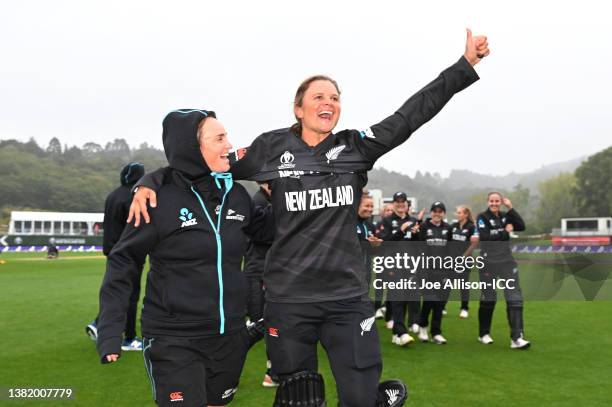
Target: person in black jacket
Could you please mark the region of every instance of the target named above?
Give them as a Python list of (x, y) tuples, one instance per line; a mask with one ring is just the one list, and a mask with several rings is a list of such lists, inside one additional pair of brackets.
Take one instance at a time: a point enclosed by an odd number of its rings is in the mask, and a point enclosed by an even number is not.
[[(366, 265), (367, 281), (369, 286), (372, 280), (372, 272), (371, 259), (369, 254), (370, 246), (377, 247), (382, 243), (382, 239), (378, 238), (375, 233), (376, 232), (374, 224), (370, 221), (374, 210), (374, 202), (372, 197), (367, 190), (364, 189), (358, 209), (357, 236), (364, 249), (364, 261)], [(374, 302), (375, 318), (383, 318), (383, 313), (381, 309), (383, 292), (380, 290), (375, 290), (374, 295)]]
[(360, 241), (367, 241), (376, 243), (382, 240), (375, 235), (375, 227), (370, 220), (374, 209), (373, 197), (366, 192), (362, 196), (358, 210), (357, 236)]
[[(479, 238), (478, 229), (476, 228), (471, 209), (465, 205), (459, 205), (456, 209), (456, 221), (450, 225), (450, 240), (449, 247), (450, 255), (455, 257), (460, 256), (465, 257), (469, 257), (478, 246)], [(460, 289), (461, 303), (459, 316), (462, 320), (468, 318), (469, 314), (469, 302), (470, 292), (466, 289)], [(465, 282), (469, 281), (470, 268), (459, 273), (459, 279)], [(452, 277), (457, 277), (457, 274)]]
[[(389, 216), (383, 219), (379, 229), (379, 236), (385, 241), (408, 242), (417, 240), (418, 233), (415, 233), (419, 220), (410, 215), (411, 202), (407, 200), (407, 196), (404, 192), (398, 191), (393, 195), (393, 213)], [(392, 328), (393, 334), (392, 339), (392, 343), (400, 346), (404, 346), (413, 342), (414, 338), (409, 335), (406, 325), (406, 311), (408, 311), (408, 325), (414, 333), (418, 333), (418, 326), (420, 314), (420, 296), (417, 290), (410, 290), (409, 295), (413, 297), (408, 301), (403, 298), (388, 298), (387, 305), (387, 310), (391, 310), (391, 318), (392, 322), (388, 323)], [(391, 271), (398, 277), (402, 274), (400, 273)], [(409, 252), (413, 247), (405, 247)], [(410, 278), (416, 278), (413, 274)]]
[[(231, 171), (236, 179), (267, 181), (271, 186), (276, 230), (273, 244), (268, 253), (264, 273), (266, 300), (264, 315), (267, 330), (266, 339), (272, 363), (281, 380), (276, 396), (278, 405), (296, 405), (316, 390), (318, 406), (325, 398), (321, 397), (322, 379), (318, 373), (317, 344), (321, 342), (330, 360), (336, 383), (340, 406), (374, 407), (381, 399), (389, 406), (401, 405), (405, 399), (405, 386), (394, 382), (394, 390), (387, 392), (387, 384), (378, 385), (382, 369), (380, 347), (371, 303), (362, 300), (369, 290), (365, 280), (365, 266), (355, 229), (357, 222), (357, 207), (367, 179), (367, 172), (381, 156), (404, 142), (422, 125), (435, 116), (454, 95), (479, 79), (473, 67), (489, 51), (486, 37), (474, 37), (468, 32), (465, 54), (429, 84), (406, 101), (394, 114), (365, 130), (347, 130), (333, 133), (341, 112), (340, 93), (336, 82), (326, 76), (315, 76), (307, 79), (298, 88), (294, 101), (294, 112), (297, 122), (292, 127), (267, 132), (257, 137), (247, 149), (236, 152)], [(148, 220), (146, 201), (150, 197), (153, 205), (153, 190), (140, 188), (131, 207), (139, 224), (140, 212)], [(155, 188), (166, 172), (162, 170), (145, 181), (144, 185)]]
[[(267, 253), (273, 241), (250, 241), (245, 256), (244, 272), (247, 282), (247, 314), (251, 321), (258, 321), (263, 318), (263, 313), (265, 301), (265, 288), (262, 277)], [(268, 184), (264, 182), (260, 182), (258, 191), (252, 197), (254, 205), (264, 208), (271, 208), (270, 190)], [(274, 387), (278, 386), (277, 378), (273, 371), (269, 357), (267, 363), (267, 367), (262, 384), (263, 387)]]
[[(427, 219), (415, 227), (418, 234), (418, 240), (425, 243), (424, 248), (424, 253), (431, 258), (436, 257), (444, 258), (448, 254), (449, 226), (444, 220), (446, 209), (444, 203), (437, 201), (432, 204), (430, 213), (431, 217)], [(429, 316), (431, 313), (431, 341), (437, 344), (442, 345), (447, 343), (446, 339), (442, 334), (441, 326), (442, 320), (442, 313), (447, 297), (447, 291), (444, 287), (439, 289), (424, 289), (422, 293), (423, 295), (423, 301), (419, 325), (420, 327), (418, 337), (421, 342), (428, 342), (430, 339), (427, 329), (429, 323)], [(446, 278), (447, 273), (441, 266), (432, 261), (432, 265), (422, 270), (421, 276), (424, 281), (443, 284)]]
[(255, 208), (246, 190), (239, 184), (234, 184), (229, 169), (228, 151), (231, 147), (224, 128), (212, 112), (201, 110), (177, 110), (168, 114), (163, 122), (163, 146), (170, 166), (170, 176), (158, 192), (162, 203), (151, 211), (151, 222), (138, 230), (129, 224), (108, 256), (107, 269), (100, 293), (100, 310), (97, 346), (102, 363), (114, 362), (119, 358), (122, 330), (134, 278), (148, 253), (150, 262), (141, 320), (144, 343), (143, 355), (156, 402), (161, 406), (174, 406), (176, 401), (188, 406), (225, 405), (232, 400), (251, 340), (245, 324), (246, 285), (241, 265), (247, 245), (247, 235), (254, 240), (271, 240), (271, 216)]
[[(106, 198), (104, 208), (103, 233), (103, 255), (108, 256), (125, 228), (132, 197), (131, 189), (134, 185), (145, 173), (144, 164), (137, 162), (132, 162), (123, 167), (120, 173), (120, 186), (111, 192)], [(140, 294), (140, 284), (144, 263), (139, 266), (139, 272), (133, 275), (132, 288), (127, 313), (122, 351), (142, 351), (142, 341), (137, 337), (136, 328), (137, 307)], [(98, 315), (94, 321), (86, 326), (85, 330), (92, 340), (97, 340), (97, 333)]]
[[(531, 343), (523, 338), (523, 300), (520, 285), (517, 264), (512, 255), (509, 242), (512, 231), (525, 231), (525, 223), (508, 198), (503, 197), (499, 192), (490, 192), (488, 196), (488, 209), (477, 217), (477, 226), (481, 244), (481, 256), (485, 257), (485, 266), (480, 272), (480, 281), (488, 284), (486, 289), (481, 291), (481, 298), (479, 310), (479, 341), (484, 344), (489, 344), (493, 343), (490, 332), (493, 314), (497, 299), (497, 293), (493, 283), (502, 281), (509, 284), (504, 287), (507, 311), (507, 316), (511, 332), (511, 349), (528, 349)], [(499, 209), (502, 204), (509, 210), (505, 213)]]

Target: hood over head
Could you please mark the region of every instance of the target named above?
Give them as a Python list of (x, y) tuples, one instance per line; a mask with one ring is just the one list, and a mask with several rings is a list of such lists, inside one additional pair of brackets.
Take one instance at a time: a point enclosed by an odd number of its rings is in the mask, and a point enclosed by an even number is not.
[(140, 178), (144, 176), (145, 172), (145, 169), (143, 164), (139, 162), (131, 162), (125, 166), (122, 170), (120, 174), (120, 180), (122, 185), (131, 186), (135, 184)]
[(196, 180), (211, 173), (210, 169), (205, 162), (200, 151), (197, 135), (198, 127), (201, 121), (207, 117), (216, 117), (215, 112), (198, 109), (181, 109), (170, 112), (163, 121), (163, 140), (164, 150), (170, 167), (180, 172), (187, 178), (191, 180)]

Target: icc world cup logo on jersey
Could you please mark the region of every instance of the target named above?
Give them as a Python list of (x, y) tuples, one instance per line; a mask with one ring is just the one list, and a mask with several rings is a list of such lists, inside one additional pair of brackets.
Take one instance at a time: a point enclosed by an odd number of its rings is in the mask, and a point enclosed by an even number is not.
[(295, 164), (293, 164), (294, 158), (293, 154), (289, 151), (285, 151), (280, 157), (280, 161), (281, 165), (278, 168), (279, 170), (293, 168), (295, 167)]

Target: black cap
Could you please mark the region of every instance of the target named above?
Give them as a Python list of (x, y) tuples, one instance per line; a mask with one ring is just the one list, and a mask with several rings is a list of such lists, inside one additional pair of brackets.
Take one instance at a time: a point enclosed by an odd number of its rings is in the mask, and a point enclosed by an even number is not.
[(400, 191), (398, 192), (396, 192), (393, 196), (393, 200), (394, 202), (401, 201), (407, 201), (407, 197), (405, 193)]
[(440, 209), (446, 212), (446, 208), (444, 204), (445, 203), (443, 203), (439, 201), (435, 201), (431, 206), (430, 212), (431, 211), (433, 211), (435, 209)]

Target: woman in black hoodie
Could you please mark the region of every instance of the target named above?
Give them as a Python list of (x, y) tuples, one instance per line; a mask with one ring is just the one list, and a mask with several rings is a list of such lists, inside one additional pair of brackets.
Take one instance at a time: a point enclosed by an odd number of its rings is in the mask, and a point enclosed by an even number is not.
[(174, 405), (179, 401), (188, 406), (225, 405), (232, 400), (251, 340), (245, 328), (246, 286), (240, 263), (247, 247), (247, 238), (269, 240), (272, 227), (265, 223), (272, 218), (254, 207), (246, 190), (240, 184), (234, 184), (229, 173), (228, 151), (232, 148), (222, 124), (215, 117), (214, 113), (202, 110), (178, 110), (168, 114), (163, 123), (163, 141), (171, 175), (158, 193), (165, 197), (158, 207), (150, 209), (151, 222), (137, 230), (129, 224), (108, 257), (107, 270), (100, 293), (100, 316), (97, 344), (102, 363), (114, 362), (120, 357), (121, 339), (132, 281), (131, 277), (149, 254), (150, 262), (142, 313), (143, 352), (147, 373), (151, 382), (154, 398), (159, 405)]

